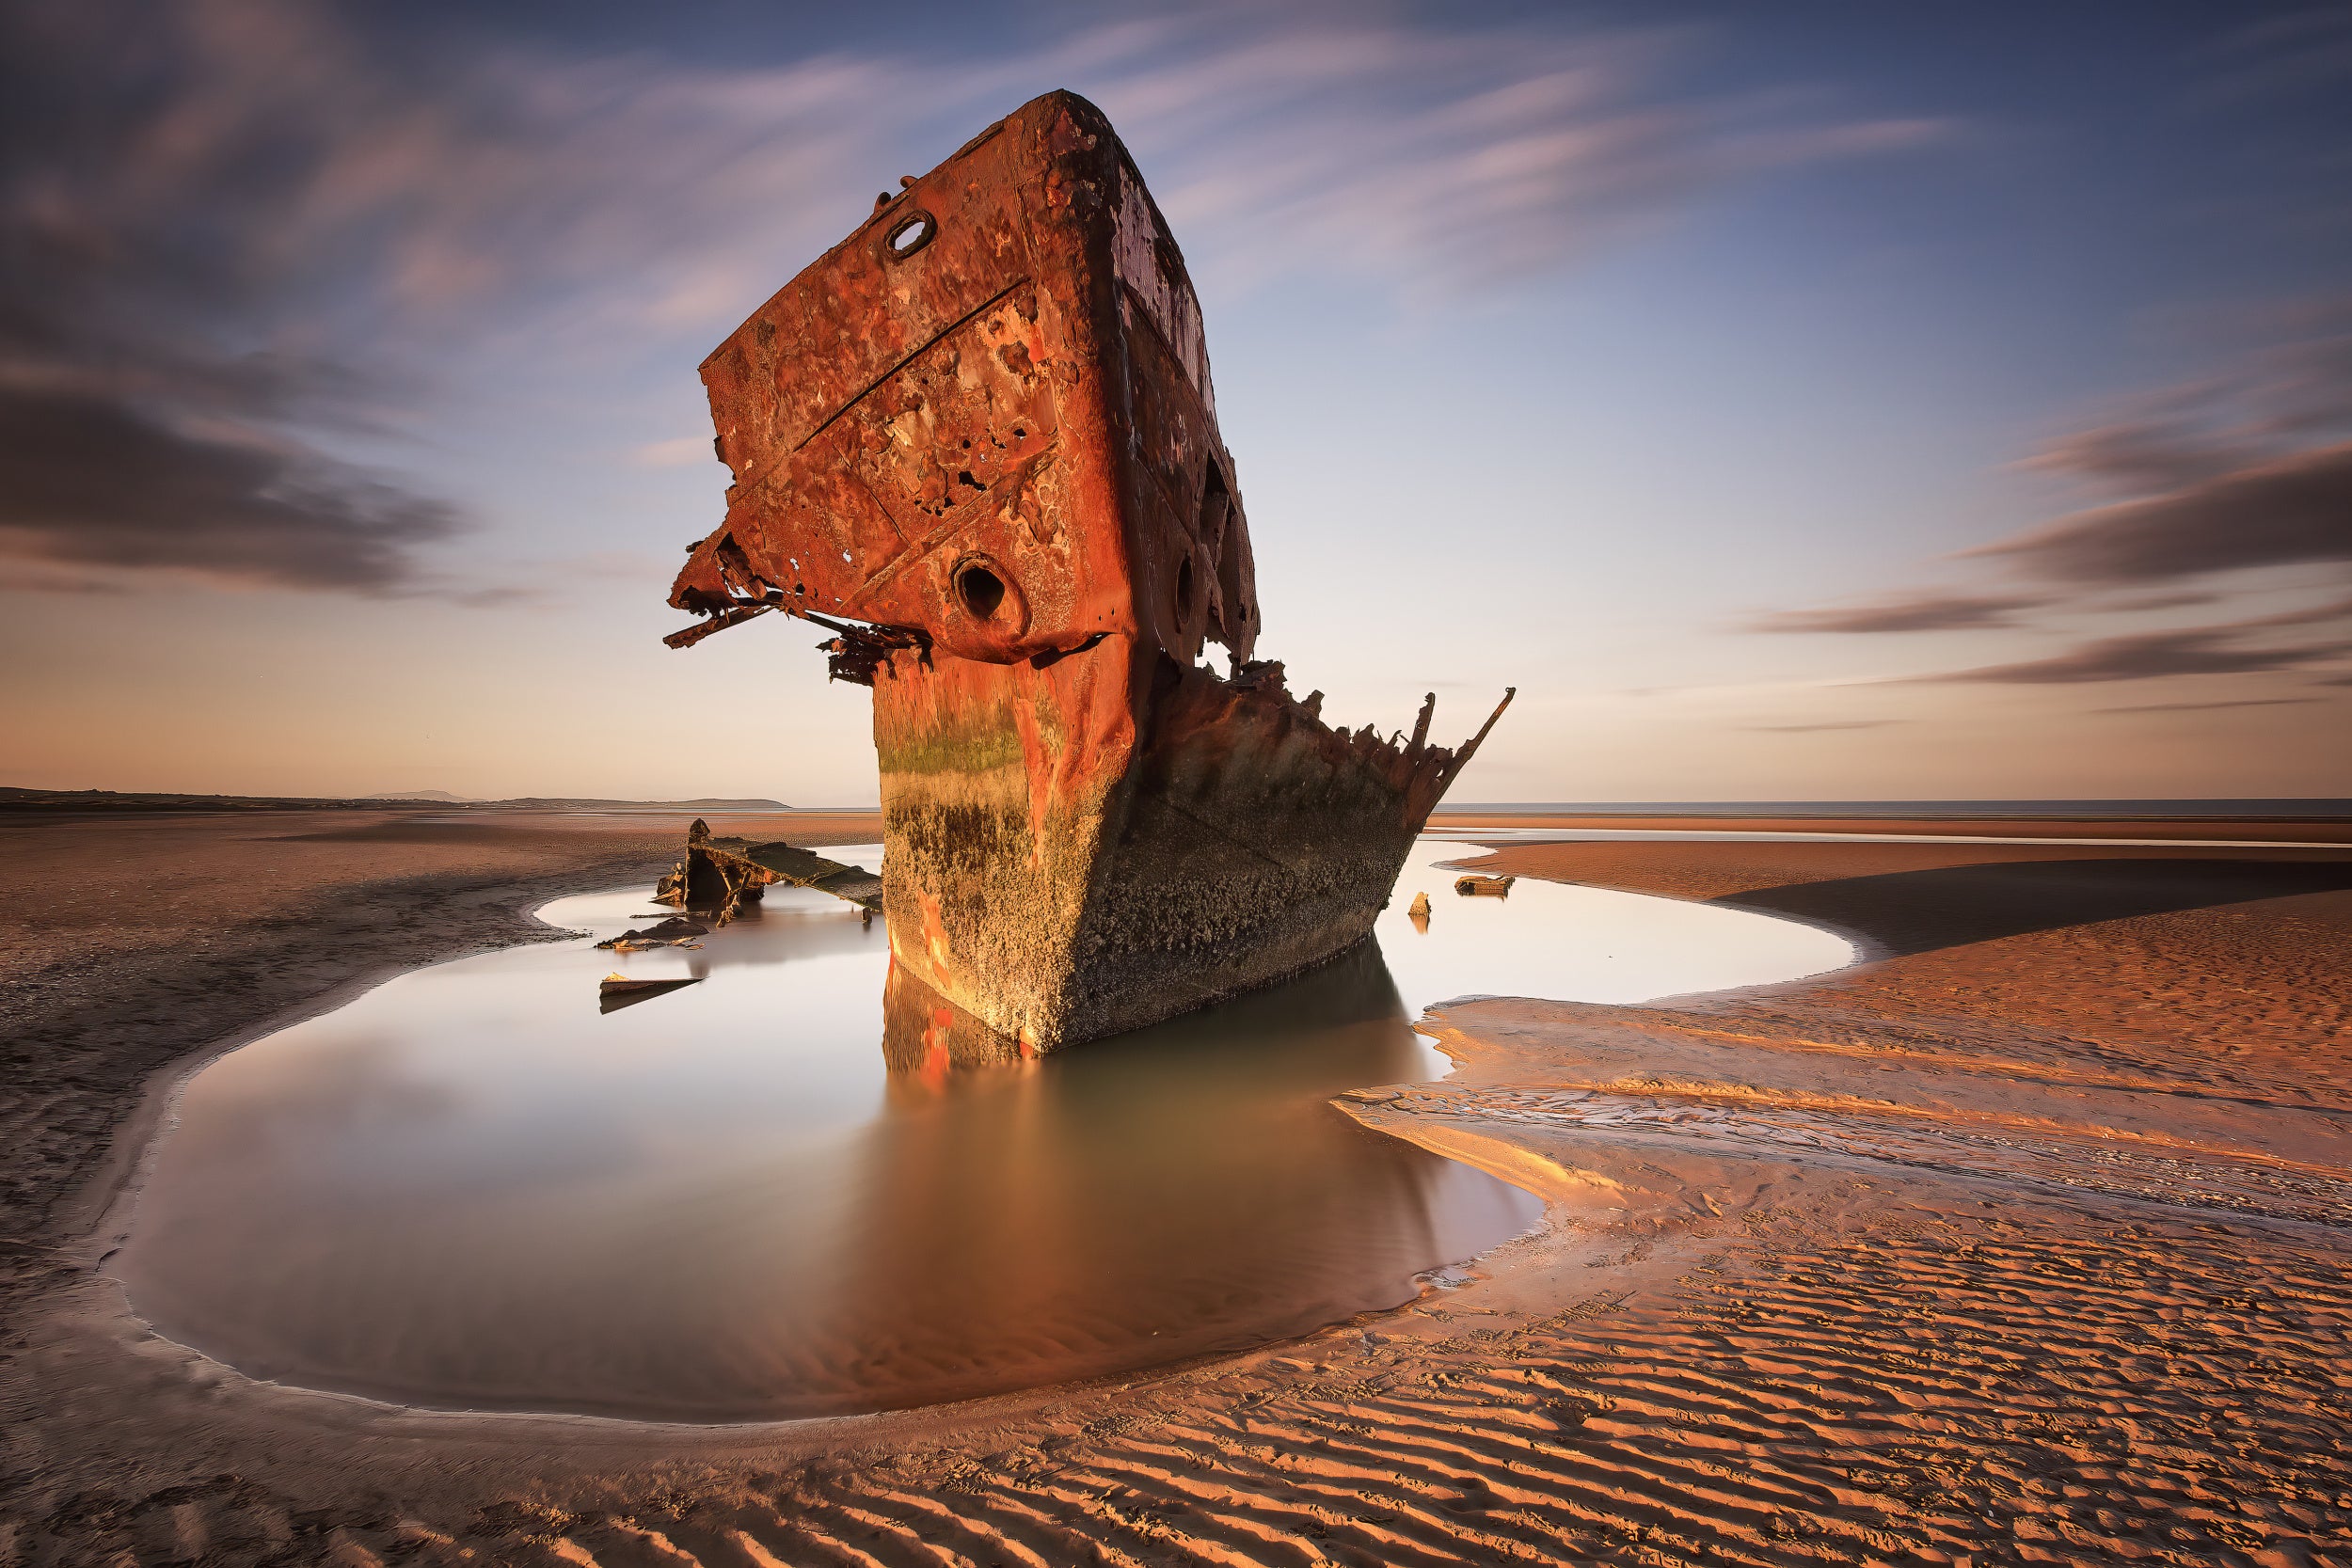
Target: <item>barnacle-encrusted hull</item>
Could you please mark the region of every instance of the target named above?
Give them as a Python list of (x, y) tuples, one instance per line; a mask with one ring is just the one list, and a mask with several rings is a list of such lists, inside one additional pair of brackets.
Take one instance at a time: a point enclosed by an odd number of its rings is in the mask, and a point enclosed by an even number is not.
[[(1260, 620), (1249, 546), (1230, 455), (1218, 438), (1199, 309), (1175, 244), (1109, 123), (1085, 101), (1058, 92), (1031, 103), (878, 208), (870, 222), (775, 295), (705, 363), (722, 457), (735, 472), (726, 522), (694, 549), (671, 601), (707, 617), (674, 644), (777, 609), (827, 626), (834, 674), (872, 686), (886, 846), (882, 897), (897, 967), (1025, 1049), (1043, 1050), (1146, 1024), (1311, 966), (1363, 940), (1428, 814), (1477, 745), (1429, 747), (1426, 706), (1411, 740), (1334, 730), (1285, 689), (1282, 667), (1250, 660)], [(1222, 678), (1199, 662), (1212, 641), (1231, 651), (1232, 674)]]

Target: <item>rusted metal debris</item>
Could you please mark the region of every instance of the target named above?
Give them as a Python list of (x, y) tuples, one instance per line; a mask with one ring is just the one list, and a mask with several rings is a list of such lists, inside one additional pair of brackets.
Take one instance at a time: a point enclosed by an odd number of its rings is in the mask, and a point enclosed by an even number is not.
[(612, 949), (641, 945), (675, 944), (707, 934), (709, 927), (677, 917), (669, 917), (643, 929), (630, 929), (620, 936), (596, 943), (597, 949)]
[(1454, 887), (1457, 895), (1468, 896), (1488, 896), (1506, 897), (1517, 878), (1512, 876), (1491, 877), (1466, 875), (1457, 879)]
[[(1456, 750), (1428, 745), (1433, 696), (1407, 738), (1325, 725), (1319, 692), (1295, 700), (1280, 664), (1252, 659), (1263, 619), (1234, 465), (1219, 437), (1200, 309), (1180, 251), (1130, 158), (1100, 110), (1068, 92), (1037, 99), (881, 202), (868, 221), (766, 303), (703, 363), (722, 458), (734, 473), (725, 522), (693, 547), (670, 601), (703, 619), (667, 640), (675, 647), (774, 610), (818, 623), (833, 677), (871, 687), (888, 856), (882, 892), (896, 967), (1027, 1050), (1044, 1050), (1146, 1024), (1322, 962), (1365, 937), (1418, 831), (1496, 720)], [(755, 896), (758, 879), (707, 847), (679, 876), (739, 878), (723, 897)], [(1200, 663), (1212, 641), (1232, 657), (1223, 677)]]
[(700, 976), (653, 979), (633, 979), (616, 972), (606, 976), (599, 984), (599, 1012), (608, 1013), (700, 982)]
[[(871, 912), (882, 908), (882, 879), (860, 867), (835, 862), (784, 842), (755, 844), (741, 837), (713, 837), (705, 820), (697, 819), (690, 826), (686, 854), (658, 884), (653, 899), (709, 916), (719, 925), (734, 919), (745, 904), (758, 901), (765, 888), (779, 882), (824, 891)], [(671, 919), (660, 924), (665, 927), (684, 924)]]

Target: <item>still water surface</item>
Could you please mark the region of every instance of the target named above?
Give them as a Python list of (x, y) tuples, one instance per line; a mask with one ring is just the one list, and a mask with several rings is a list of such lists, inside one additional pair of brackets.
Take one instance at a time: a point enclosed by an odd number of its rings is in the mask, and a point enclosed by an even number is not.
[[(187, 1084), (112, 1269), (155, 1329), (258, 1377), (441, 1408), (564, 1411), (705, 1422), (861, 1412), (971, 1397), (1255, 1345), (1412, 1298), (1426, 1273), (1490, 1248), (1536, 1222), (1535, 1199), (1483, 1173), (1364, 1130), (1327, 1102), (1340, 1089), (1438, 1076), (1447, 1065), (1409, 1025), (1422, 1007), (1468, 993), (1619, 1002), (1787, 979), (1849, 962), (1848, 944), (1817, 929), (1733, 910), (1521, 880), (1507, 899), (1458, 897), (1440, 862), (1476, 849), (1423, 840), (1370, 945), (1299, 980), (1132, 1035), (1014, 1066), (887, 1069), (883, 1053), (886, 934), (829, 896), (786, 889), (693, 950), (612, 955), (590, 944), (662, 912), (635, 892), (559, 899), (541, 915), (590, 937), (499, 952), (418, 971), (210, 1065)], [(600, 1015), (596, 981), (613, 968), (640, 977), (703, 975), (703, 983)], [(1437, 907), (1424, 933), (1404, 912), (1418, 890)]]

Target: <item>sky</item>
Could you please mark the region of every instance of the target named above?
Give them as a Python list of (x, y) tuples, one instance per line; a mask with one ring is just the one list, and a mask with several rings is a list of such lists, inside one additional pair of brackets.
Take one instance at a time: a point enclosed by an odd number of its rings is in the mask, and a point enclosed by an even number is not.
[(2352, 5), (2089, 4), (939, 6), (17, 0), (0, 10), (0, 785), (245, 793), (768, 797), (804, 806), (874, 800), (867, 693), (826, 680), (813, 628), (777, 617), (672, 652), (669, 577), (725, 504), (696, 364), (771, 292), (863, 220), (873, 200), (1040, 91), (1075, 89), (1118, 125), (1187, 255), (1256, 552), (1268, 657), (1338, 724), (1402, 727), (1434, 689), (1439, 739), (1469, 734), (1507, 684), (1520, 696), (1454, 794), (1468, 802), (2352, 796)]

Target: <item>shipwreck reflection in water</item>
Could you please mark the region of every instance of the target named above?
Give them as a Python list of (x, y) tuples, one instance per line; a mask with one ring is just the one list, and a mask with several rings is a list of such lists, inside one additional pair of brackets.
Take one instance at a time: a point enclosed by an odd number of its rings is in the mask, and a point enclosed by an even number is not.
[[(1264, 1341), (1410, 1297), (1416, 1274), (1477, 1252), (1534, 1223), (1535, 1203), (1487, 1177), (1361, 1128), (1326, 1103), (1344, 1087), (1428, 1077), (1440, 1068), (1410, 1027), (1375, 946), (1369, 944), (1298, 981), (1133, 1034), (1033, 1062), (960, 1016), (951, 1035), (933, 996), (904, 981), (925, 1006), (893, 1010), (886, 1114), (864, 1130), (844, 1304), (892, 1303), (894, 1341), (869, 1373), (894, 1379), (910, 1367), (935, 1391), (943, 1378), (955, 1394), (1100, 1372)], [(911, 1386), (884, 1395), (893, 1403), (928, 1396)], [(844, 1316), (826, 1338), (849, 1337), (857, 1320)]]
[[(342, 1008), (221, 1057), (188, 1083), (112, 1270), (155, 1328), (253, 1375), (419, 1404), (723, 1420), (875, 1410), (1129, 1370), (1295, 1334), (1413, 1295), (1418, 1274), (1481, 1252), (1534, 1222), (1534, 1199), (1481, 1173), (1366, 1131), (1327, 1103), (1341, 1089), (1432, 1076), (1444, 1063), (1409, 1028), (1407, 1008), (1466, 991), (1518, 990), (1541, 961), (1563, 995), (1606, 1000), (1797, 974), (1838, 960), (1844, 946), (1803, 927), (1724, 911), (1520, 884), (1507, 928), (1442, 892), (1428, 937), (1404, 923), (1402, 895), (1381, 926), (1406, 1000), (1376, 945), (1286, 985), (1117, 1039), (1027, 1062), (902, 991), (885, 1032), (886, 934), (823, 895), (775, 889), (764, 910), (684, 949), (613, 956), (589, 944), (638, 923), (650, 906), (631, 893), (561, 900), (545, 916), (595, 936), (489, 954), (400, 976)], [(637, 977), (707, 981), (600, 1017), (596, 981), (614, 967)], [(1729, 967), (1709, 921), (1765, 941)], [(1409, 874), (1449, 887), (1427, 864), (1464, 848), (1428, 844)]]

